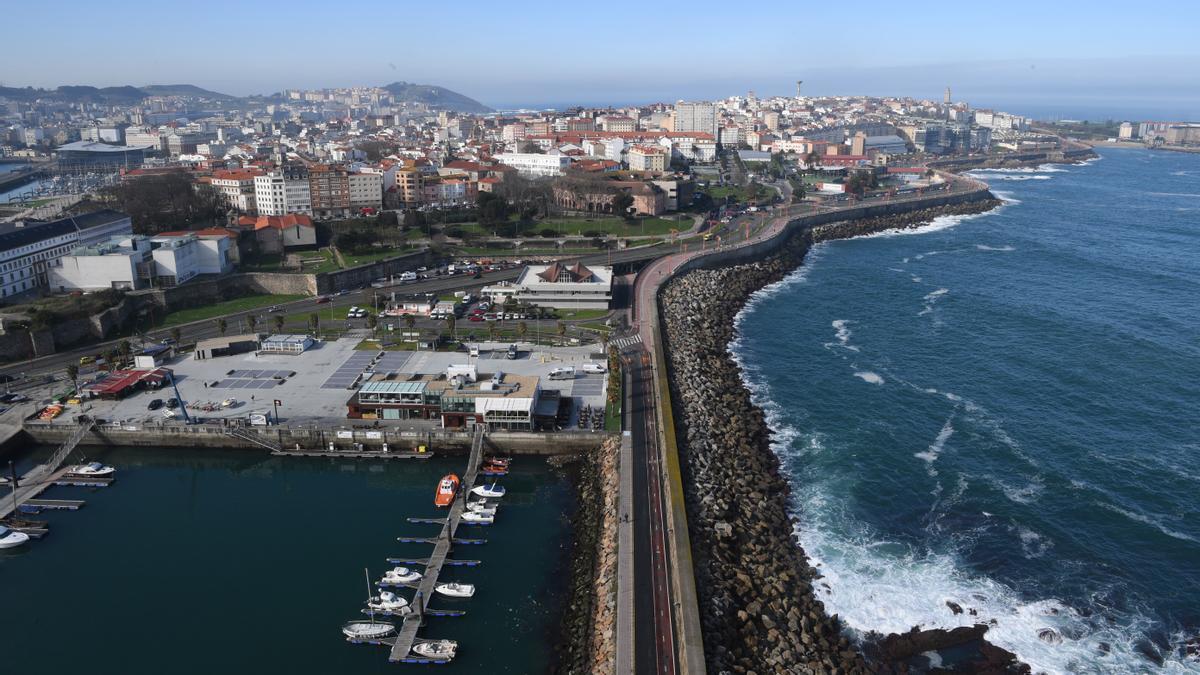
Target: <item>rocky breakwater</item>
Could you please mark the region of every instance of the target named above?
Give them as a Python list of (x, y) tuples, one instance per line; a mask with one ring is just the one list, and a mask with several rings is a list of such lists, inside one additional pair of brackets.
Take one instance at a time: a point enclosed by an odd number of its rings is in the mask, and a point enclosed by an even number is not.
[[(800, 231), (767, 260), (725, 268), (696, 270), (671, 281), (661, 292), (660, 302), (689, 525), (707, 669), (711, 673), (840, 673), (903, 672), (927, 663), (910, 648), (919, 644), (925, 651), (978, 639), (983, 632), (923, 631), (886, 642), (868, 644), (870, 658), (864, 656), (846, 634), (836, 615), (830, 617), (812, 589), (819, 576), (792, 535), (798, 523), (791, 514), (790, 486), (780, 472), (763, 411), (753, 404), (739, 368), (728, 353), (737, 313), (752, 293), (781, 279), (799, 265), (812, 242), (919, 225), (937, 216), (978, 212), (996, 206), (994, 199), (927, 210), (825, 225), (816, 231)], [(1009, 661), (976, 658), (974, 670), (1020, 668)]]
[(573, 524), (575, 539), (571, 556), (571, 589), (564, 618), (556, 672), (566, 674), (594, 674), (614, 673), (616, 664), (615, 658), (617, 557), (618, 481), (617, 461), (620, 445), (620, 438), (610, 437), (603, 442), (598, 450), (582, 458), (578, 478), (579, 505)]

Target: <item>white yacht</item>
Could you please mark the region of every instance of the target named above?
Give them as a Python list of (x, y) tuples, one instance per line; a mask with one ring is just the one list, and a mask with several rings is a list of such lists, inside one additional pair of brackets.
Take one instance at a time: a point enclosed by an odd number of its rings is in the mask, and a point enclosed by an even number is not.
[(413, 652), (417, 654), (428, 658), (449, 660), (455, 657), (457, 646), (457, 642), (450, 640), (438, 640), (434, 641), (427, 641), (414, 644), (413, 648)]
[(449, 597), (466, 598), (472, 597), (475, 591), (475, 586), (471, 584), (466, 584), (454, 582), (439, 584), (434, 588), (436, 592)]
[(475, 495), (487, 498), (499, 498), (504, 496), (505, 492), (505, 488), (495, 483), (489, 485), (483, 484), (473, 487), (471, 491)]
[(396, 567), (384, 573), (381, 583), (385, 585), (408, 584), (415, 583), (422, 578), (422, 574), (415, 570), (405, 567)]
[(397, 615), (403, 615), (412, 611), (408, 604), (407, 600), (389, 591), (382, 591), (380, 595), (369, 598), (367, 605), (369, 610), (386, 614)]
[(481, 500), (475, 502), (468, 502), (466, 505), (467, 512), (494, 516), (497, 511), (497, 507)]
[(491, 525), (494, 521), (494, 510), (491, 514), (478, 511), (464, 511), (461, 516), (461, 521), (466, 524)]
[(0, 525), (0, 549), (13, 548), (24, 544), (28, 542), (30, 538), (27, 534), (10, 529), (4, 525)]
[(385, 622), (356, 620), (346, 622), (341, 629), (347, 639), (352, 641), (369, 640), (375, 640), (392, 635), (396, 629), (393, 624)]
[(76, 465), (68, 467), (67, 473), (75, 475), (97, 477), (107, 477), (112, 475), (116, 471), (113, 467), (104, 465), (99, 462), (91, 462), (86, 464)]

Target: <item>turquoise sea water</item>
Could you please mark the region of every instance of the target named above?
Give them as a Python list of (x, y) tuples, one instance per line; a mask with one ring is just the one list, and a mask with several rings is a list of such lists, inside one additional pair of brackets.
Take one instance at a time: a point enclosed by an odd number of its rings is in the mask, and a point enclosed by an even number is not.
[[(1008, 201), (1000, 210), (974, 217), (944, 217), (914, 233), (893, 233), (820, 245), (792, 277), (760, 293), (740, 318), (740, 338), (732, 345), (759, 403), (768, 409), (785, 472), (793, 479), (801, 542), (824, 573), (822, 599), (854, 629), (886, 631), (996, 621), (988, 637), (1046, 673), (1200, 672), (1200, 663), (1185, 656), (1183, 644), (1200, 628), (1200, 156), (1113, 149), (1087, 165), (976, 173)], [(952, 614), (948, 600), (965, 609)]]
[[(406, 523), (409, 516), (437, 516), (432, 501), (437, 478), (465, 466), (465, 456), (436, 457), (425, 461), (368, 462), (268, 457), (255, 452), (116, 449), (95, 457), (118, 467), (117, 482), (104, 489), (52, 488), (45, 496), (88, 501), (79, 512), (43, 512), (53, 531), (47, 538), (17, 551), (0, 551), (0, 672), (25, 674), (92, 673), (392, 673), (422, 667), (388, 664), (386, 648), (345, 643), (339, 631), (343, 621), (358, 617), (366, 596), (365, 566), (376, 579), (385, 571), (387, 556), (425, 557), (432, 547), (397, 543), (397, 535), (435, 535), (437, 526)], [(431, 618), (421, 637), (457, 639), (461, 650), (454, 664), (436, 667), (439, 673), (538, 673), (548, 669), (559, 624), (573, 492), (564, 474), (547, 468), (543, 460), (518, 458), (504, 483), (508, 490), (494, 527), (460, 529), (460, 535), (487, 538), (485, 546), (460, 546), (453, 556), (484, 561), (479, 568), (447, 568), (441, 579), (475, 582), (477, 593), (471, 600), (435, 600), (434, 607), (466, 609), (462, 618)]]

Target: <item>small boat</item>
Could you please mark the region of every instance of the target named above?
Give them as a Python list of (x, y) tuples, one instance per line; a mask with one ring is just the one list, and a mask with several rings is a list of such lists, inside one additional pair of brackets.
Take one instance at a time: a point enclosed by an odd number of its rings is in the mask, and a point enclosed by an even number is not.
[[(387, 637), (395, 633), (396, 627), (392, 623), (376, 621), (374, 617), (375, 610), (372, 606), (373, 601), (384, 601), (384, 593), (377, 597), (371, 596), (371, 590), (369, 570), (364, 569), (367, 586), (367, 611), (370, 615), (370, 621), (354, 620), (348, 621), (343, 624), (342, 631), (349, 642), (374, 641)], [(387, 593), (394, 598), (394, 594)]]
[(418, 643), (413, 645), (413, 652), (421, 656), (433, 659), (443, 659), (448, 660), (455, 657), (457, 646), (457, 642), (449, 640), (437, 640)]
[(353, 620), (343, 624), (342, 631), (348, 640), (357, 641), (377, 640), (392, 635), (396, 629), (394, 625), (388, 622)]
[(485, 460), (485, 464), (491, 465), (508, 469), (511, 459), (506, 457), (490, 457)]
[(9, 529), (8, 526), (0, 525), (0, 549), (5, 549), (12, 548), (23, 545), (29, 541), (30, 537), (25, 533)]
[(494, 521), (494, 513), (487, 513), (479, 511), (464, 511), (461, 516), (461, 521), (466, 524), (492, 524)]
[(389, 591), (382, 591), (380, 595), (371, 597), (368, 600), (367, 606), (369, 610), (385, 614), (396, 615), (404, 615), (412, 611), (407, 601), (403, 598)]
[(456, 474), (448, 474), (439, 481), (434, 504), (439, 507), (448, 507), (454, 502), (461, 482)]
[(473, 596), (475, 591), (475, 586), (471, 584), (466, 584), (454, 582), (439, 584), (434, 588), (436, 592), (449, 597), (465, 598), (469, 598)]
[(235, 398), (227, 398), (221, 402), (221, 407), (226, 408), (236, 407), (240, 402)]
[(496, 515), (497, 507), (485, 501), (474, 501), (466, 503), (466, 510), (469, 512), (473, 512), (492, 515)]
[(116, 472), (113, 467), (104, 465), (98, 462), (90, 462), (90, 463), (68, 467), (67, 472), (69, 474), (81, 476), (106, 477), (111, 475)]
[(386, 585), (399, 584), (408, 584), (417, 582), (422, 578), (422, 574), (415, 570), (405, 567), (396, 567), (384, 573), (381, 583)]
[(499, 498), (504, 496), (505, 492), (505, 488), (495, 483), (489, 485), (487, 484), (476, 486), (470, 491), (475, 495), (487, 498)]

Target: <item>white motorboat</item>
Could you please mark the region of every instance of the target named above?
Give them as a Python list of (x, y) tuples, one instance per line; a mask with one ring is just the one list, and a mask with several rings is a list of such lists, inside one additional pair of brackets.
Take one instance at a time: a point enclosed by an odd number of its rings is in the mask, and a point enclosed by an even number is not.
[(422, 574), (415, 570), (405, 567), (396, 567), (385, 573), (381, 581), (384, 584), (409, 584), (417, 582), (422, 578)]
[(346, 638), (352, 641), (367, 640), (376, 640), (392, 635), (396, 629), (393, 624), (385, 622), (356, 620), (347, 622), (342, 626), (342, 631)]
[(436, 592), (449, 597), (468, 598), (472, 597), (475, 591), (475, 586), (471, 584), (466, 584), (454, 582), (439, 584), (434, 588)]
[(380, 595), (369, 598), (367, 605), (369, 610), (386, 614), (395, 615), (403, 615), (412, 611), (407, 601), (403, 598), (389, 591), (382, 591)]
[(483, 484), (473, 487), (471, 492), (478, 496), (488, 498), (498, 498), (503, 497), (506, 491), (504, 487), (494, 483), (492, 484)]
[(28, 542), (30, 538), (27, 534), (13, 530), (0, 524), (0, 549), (6, 549), (20, 546)]
[(421, 642), (413, 645), (413, 652), (421, 656), (434, 659), (443, 659), (448, 660), (455, 657), (457, 646), (457, 642), (450, 640), (436, 640)]
[(67, 470), (67, 473), (75, 475), (99, 477), (105, 477), (110, 476), (116, 471), (113, 467), (104, 465), (98, 462), (91, 462), (86, 464), (70, 466)]
[(497, 507), (481, 500), (474, 502), (468, 502), (466, 505), (467, 512), (489, 515), (495, 515), (497, 511)]
[(465, 511), (461, 516), (461, 522), (468, 524), (492, 524), (494, 521), (494, 513), (486, 513), (478, 511)]
[(226, 408), (236, 407), (240, 402), (235, 398), (227, 398), (221, 402), (221, 407)]

